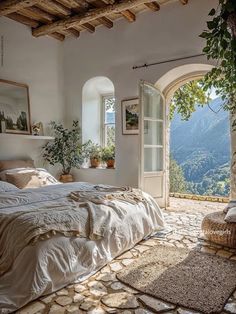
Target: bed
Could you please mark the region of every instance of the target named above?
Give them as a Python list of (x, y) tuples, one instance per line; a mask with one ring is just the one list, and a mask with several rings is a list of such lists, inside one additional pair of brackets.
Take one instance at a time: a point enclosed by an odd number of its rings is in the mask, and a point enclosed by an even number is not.
[(162, 212), (152, 197), (138, 190), (110, 187), (81, 182), (64, 184), (55, 184), (35, 189), (12, 189), (0, 193), (0, 314), (11, 313), (33, 300), (53, 292), (71, 283), (82, 281), (93, 274), (114, 258), (130, 248), (143, 239), (164, 228), (164, 222)]

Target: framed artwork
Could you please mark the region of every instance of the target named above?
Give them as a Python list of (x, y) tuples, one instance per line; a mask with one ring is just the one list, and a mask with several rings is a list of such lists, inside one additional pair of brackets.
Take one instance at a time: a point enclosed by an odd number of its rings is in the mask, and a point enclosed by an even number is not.
[(28, 85), (13, 82), (4, 80), (0, 80), (0, 117), (1, 125), (3, 126), (1, 132), (19, 134), (31, 134), (30, 112), (29, 95)]
[(126, 135), (135, 135), (139, 134), (139, 98), (135, 98), (133, 99), (123, 100), (122, 103), (122, 133)]

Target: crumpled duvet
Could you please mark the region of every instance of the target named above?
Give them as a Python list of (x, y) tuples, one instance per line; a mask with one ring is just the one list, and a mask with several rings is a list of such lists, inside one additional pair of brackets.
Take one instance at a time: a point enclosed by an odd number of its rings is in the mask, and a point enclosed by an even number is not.
[(0, 215), (0, 276), (10, 268), (21, 251), (28, 245), (33, 245), (38, 241), (45, 240), (59, 233), (68, 236), (79, 235), (77, 236), (88, 237), (85, 226), (86, 224), (84, 213), (79, 210), (79, 207), (77, 207), (72, 204), (65, 204), (55, 203), (48, 206), (40, 207), (25, 211), (24, 210), (15, 212), (10, 214), (5, 213)]
[[(128, 188), (113, 188), (105, 187), (95, 186), (96, 190), (76, 191), (69, 194), (68, 199), (66, 203), (56, 201), (50, 205), (40, 206), (29, 210), (25, 209), (19, 211), (0, 213), (0, 275), (7, 271), (12, 265), (15, 259), (24, 248), (28, 245), (32, 245), (40, 240), (45, 240), (59, 233), (65, 236), (77, 236), (95, 240), (104, 237), (106, 231), (114, 229), (117, 224), (121, 223), (127, 213), (127, 208), (123, 205), (131, 203), (135, 205), (141, 202), (146, 206), (151, 206), (143, 196), (141, 191)], [(88, 216), (81, 209), (81, 207), (86, 208), (88, 212)], [(17, 204), (22, 204), (18, 201)]]
[[(86, 183), (74, 183), (70, 184), (41, 188), (35, 191), (27, 190), (12, 194), (0, 193), (0, 269), (4, 274), (0, 276), (0, 313), (9, 313), (30, 301), (44, 294), (50, 293), (73, 281), (78, 281), (85, 276), (91, 275), (108, 261), (130, 248), (143, 238), (164, 227), (162, 214), (158, 206), (150, 196), (137, 190), (110, 188), (103, 186), (97, 186)], [(29, 265), (32, 275), (26, 279), (18, 274), (24, 269), (25, 265)], [(69, 238), (69, 244), (64, 246), (63, 236)], [(19, 282), (12, 287), (9, 286), (16, 277)], [(81, 248), (81, 243), (85, 243), (81, 252)]]

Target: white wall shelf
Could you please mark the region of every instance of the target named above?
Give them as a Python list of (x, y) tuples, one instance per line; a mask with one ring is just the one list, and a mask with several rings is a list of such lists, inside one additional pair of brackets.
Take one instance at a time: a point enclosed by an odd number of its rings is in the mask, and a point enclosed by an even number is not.
[(20, 139), (37, 140), (54, 140), (54, 137), (48, 136), (37, 136), (25, 134), (16, 134), (4, 133), (0, 133), (0, 139), (18, 139), (22, 138)]

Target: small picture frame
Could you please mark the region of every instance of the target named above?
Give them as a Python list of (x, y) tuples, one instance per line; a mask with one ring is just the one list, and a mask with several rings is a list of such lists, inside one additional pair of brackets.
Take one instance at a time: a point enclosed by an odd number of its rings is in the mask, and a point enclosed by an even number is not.
[(139, 98), (132, 98), (134, 99), (130, 99), (124, 100), (122, 102), (122, 133), (125, 135), (138, 135), (139, 133)]

